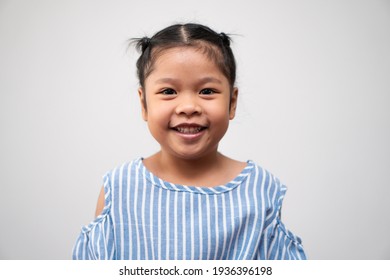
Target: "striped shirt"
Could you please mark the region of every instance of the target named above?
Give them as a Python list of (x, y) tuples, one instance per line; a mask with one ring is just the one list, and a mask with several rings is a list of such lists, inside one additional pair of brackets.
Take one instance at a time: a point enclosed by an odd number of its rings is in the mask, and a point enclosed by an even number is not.
[(280, 211), (286, 188), (274, 176), (249, 160), (246, 166), (236, 178), (227, 184), (210, 188), (187, 186), (169, 183), (155, 176), (144, 166), (141, 158), (117, 167), (104, 176), (105, 206), (100, 215), (88, 225), (83, 227), (73, 250), (73, 259), (135, 259), (140, 260), (189, 259), (194, 260), (235, 259), (239, 260), (268, 259), (306, 259), (300, 239), (288, 230), (280, 220)]

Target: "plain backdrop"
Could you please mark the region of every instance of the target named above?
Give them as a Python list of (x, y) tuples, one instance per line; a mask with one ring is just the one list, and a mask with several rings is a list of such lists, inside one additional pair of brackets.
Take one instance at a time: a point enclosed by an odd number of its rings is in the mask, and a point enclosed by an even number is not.
[(229, 1), (225, 0), (105, 1), (0, 0), (0, 228), (0, 259), (70, 259), (73, 245), (82, 226), (92, 221), (103, 174), (121, 163), (156, 152), (159, 148), (142, 120), (138, 97), (135, 64), (138, 54), (133, 48), (127, 48), (127, 39), (151, 34), (173, 23), (192, 22), (206, 24), (217, 31), (231, 34), (238, 67), (237, 85), (240, 90), (238, 112), (220, 146), (221, 152), (239, 160), (253, 160), (281, 179), (289, 187), (283, 208), (283, 219), (287, 227), (302, 238), (309, 259), (390, 259), (390, 24), (390, 1), (383, 0), (277, 1)]

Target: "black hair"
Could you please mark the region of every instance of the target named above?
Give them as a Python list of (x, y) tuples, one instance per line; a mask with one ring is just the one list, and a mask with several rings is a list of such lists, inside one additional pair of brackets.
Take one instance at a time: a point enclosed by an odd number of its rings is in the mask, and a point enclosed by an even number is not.
[(179, 24), (172, 25), (158, 32), (150, 38), (146, 37), (131, 40), (132, 43), (136, 43), (136, 48), (141, 54), (136, 64), (137, 68), (137, 73), (140, 85), (144, 88), (145, 84), (145, 80), (153, 70), (153, 66), (156, 59), (161, 52), (173, 47), (188, 46), (197, 48), (204, 52), (208, 57), (214, 61), (228, 80), (232, 89), (234, 87), (236, 76), (236, 64), (234, 56), (230, 46), (231, 38), (224, 33), (218, 33), (206, 26), (193, 23)]

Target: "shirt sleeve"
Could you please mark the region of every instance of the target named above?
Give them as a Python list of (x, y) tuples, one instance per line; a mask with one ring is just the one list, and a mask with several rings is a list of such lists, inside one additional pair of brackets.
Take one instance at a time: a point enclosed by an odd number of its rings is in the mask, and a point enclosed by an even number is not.
[(269, 237), (268, 259), (273, 260), (306, 260), (306, 256), (302, 244), (301, 239), (286, 228), (279, 218), (277, 218), (270, 228), (268, 232)]
[(274, 178), (273, 197), (269, 214), (268, 224), (265, 230), (266, 243), (265, 250), (265, 258), (271, 260), (305, 260), (306, 256), (303, 248), (301, 239), (286, 228), (281, 219), (281, 213), (282, 203), (286, 193), (287, 187), (279, 182), (278, 178)]
[(109, 176), (107, 173), (104, 177), (105, 205), (100, 215), (95, 218), (90, 224), (83, 227), (77, 239), (73, 249), (72, 259), (77, 260), (110, 260), (115, 259), (115, 253), (113, 225), (112, 220), (109, 214), (111, 206), (111, 192)]

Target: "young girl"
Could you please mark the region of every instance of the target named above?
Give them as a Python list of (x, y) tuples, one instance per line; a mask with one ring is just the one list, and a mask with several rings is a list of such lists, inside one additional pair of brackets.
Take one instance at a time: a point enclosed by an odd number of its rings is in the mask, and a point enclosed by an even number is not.
[(140, 158), (115, 168), (104, 176), (104, 184), (99, 198), (95, 220), (83, 228), (74, 248), (73, 259), (204, 259), (306, 259), (305, 255), (299, 238), (286, 229), (280, 218), (281, 204), (287, 188), (276, 178), (252, 161), (242, 162), (231, 159), (218, 152), (218, 145), (227, 130), (230, 120), (234, 119), (237, 103), (238, 90), (235, 86), (236, 67), (228, 36), (223, 33), (218, 34), (209, 28), (198, 24), (186, 24), (167, 27), (150, 38), (146, 37), (136, 41), (141, 54), (137, 64), (140, 87), (138, 92), (142, 109), (142, 117), (147, 122), (150, 132), (160, 145), (162, 149), (148, 158)]

